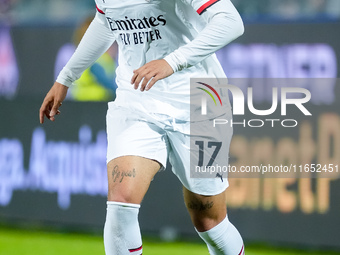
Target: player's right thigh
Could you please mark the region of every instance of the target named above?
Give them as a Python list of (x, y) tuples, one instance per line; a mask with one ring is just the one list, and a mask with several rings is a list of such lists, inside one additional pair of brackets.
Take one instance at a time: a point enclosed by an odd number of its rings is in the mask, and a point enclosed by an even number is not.
[(114, 159), (110, 161), (107, 165), (108, 183), (108, 200), (111, 201), (122, 202), (127, 203), (140, 204), (144, 197), (154, 176), (159, 170), (161, 166), (157, 161), (152, 160), (148, 159), (138, 156), (123, 156)]
[(114, 103), (109, 103), (109, 108), (107, 114), (107, 127), (108, 147), (107, 151), (108, 189), (108, 200), (111, 201), (140, 204), (154, 176), (160, 169), (166, 165), (167, 155), (167, 138), (165, 132), (154, 124), (146, 120), (141, 114), (134, 112), (122, 107), (115, 106)]

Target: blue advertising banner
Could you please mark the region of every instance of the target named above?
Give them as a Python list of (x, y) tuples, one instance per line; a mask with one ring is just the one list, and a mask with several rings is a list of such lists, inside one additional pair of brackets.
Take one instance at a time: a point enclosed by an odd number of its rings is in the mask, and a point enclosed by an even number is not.
[[(231, 170), (243, 167), (247, 171), (284, 169), (289, 166), (297, 175), (282, 178), (264, 178), (259, 173), (249, 176), (231, 176), (227, 196), (229, 216), (247, 241), (256, 241), (339, 248), (340, 181), (336, 166), (340, 165), (340, 123), (339, 100), (340, 94), (338, 80), (339, 71), (340, 39), (338, 35), (339, 23), (301, 24), (258, 24), (246, 25), (246, 34), (236, 42), (220, 50), (217, 54), (225, 71), (229, 78), (228, 82), (238, 88), (245, 97), (243, 115), (233, 113), (233, 135), (229, 152)], [(0, 214), (0, 223), (20, 222), (92, 229), (102, 229), (105, 220), (106, 184), (106, 145), (105, 118), (107, 107), (105, 102), (77, 102), (66, 99), (61, 109), (62, 113), (54, 123), (39, 124), (38, 113), (42, 100), (54, 81), (58, 55), (62, 47), (70, 43), (73, 29), (66, 27), (16, 27), (12, 28), (0, 28)], [(166, 171), (157, 174), (143, 203), (140, 214), (141, 230), (145, 233), (171, 233), (196, 236), (183, 202), (181, 184), (171, 172), (169, 165)], [(289, 81), (292, 77), (298, 79), (292, 84), (282, 86), (303, 88), (311, 93), (305, 108), (313, 116), (307, 116), (296, 106), (287, 104), (287, 115), (283, 116), (280, 107), (267, 117), (256, 114), (273, 108), (273, 87), (277, 87), (280, 93), (283, 88), (272, 83), (273, 79)], [(332, 167), (335, 173), (315, 179), (317, 171), (329, 171)], [(249, 92), (252, 87), (252, 108), (247, 99)], [(276, 104), (281, 107), (281, 93)], [(211, 98), (207, 96), (207, 108)], [(205, 146), (201, 142), (195, 146)]]

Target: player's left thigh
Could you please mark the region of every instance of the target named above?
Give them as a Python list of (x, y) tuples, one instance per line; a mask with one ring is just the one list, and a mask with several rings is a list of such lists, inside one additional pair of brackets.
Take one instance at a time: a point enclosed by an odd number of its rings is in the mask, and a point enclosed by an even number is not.
[(226, 204), (226, 198), (225, 191), (219, 194), (211, 196), (207, 196), (201, 195), (194, 193), (183, 187), (184, 200), (192, 221), (197, 230), (201, 232), (206, 231), (212, 228), (225, 219), (227, 213)]
[(213, 129), (209, 119), (208, 121), (190, 122), (190, 131), (183, 129), (185, 132), (178, 130), (167, 133), (169, 140), (170, 147), (169, 154), (169, 161), (172, 166), (172, 170), (179, 179), (185, 188), (193, 193), (205, 196), (212, 196), (217, 195), (225, 191), (229, 184), (228, 179), (229, 149), (232, 135), (232, 127), (225, 125), (217, 126)]
[[(232, 128), (227, 125), (221, 125), (214, 127), (211, 123), (212, 120), (203, 120), (205, 121), (190, 122), (190, 132), (181, 132), (177, 130), (172, 132), (168, 132), (169, 141), (171, 146), (169, 157), (173, 172), (177, 175), (184, 187), (184, 196), (187, 207), (195, 227), (200, 231), (205, 231), (215, 226), (223, 220), (226, 216), (226, 202), (225, 191), (228, 186), (228, 178), (229, 148), (232, 135)], [(228, 114), (222, 117), (227, 118)]]

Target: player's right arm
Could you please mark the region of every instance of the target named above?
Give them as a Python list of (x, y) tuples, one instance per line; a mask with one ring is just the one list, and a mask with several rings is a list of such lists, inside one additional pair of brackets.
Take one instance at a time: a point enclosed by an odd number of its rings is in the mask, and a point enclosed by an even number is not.
[(105, 19), (105, 15), (98, 10), (95, 17), (83, 37), (74, 54), (59, 74), (56, 81), (46, 96), (41, 106), (39, 113), (40, 123), (43, 123), (45, 116), (53, 122), (55, 119), (55, 115), (59, 114), (59, 108), (63, 100), (65, 99), (68, 87), (76, 80), (80, 78), (81, 74), (89, 67), (93, 65), (98, 58), (105, 52), (106, 52), (115, 40), (115, 38)]
[(64, 85), (57, 82), (56, 81), (50, 90), (45, 97), (40, 109), (39, 114), (40, 124), (44, 123), (44, 119), (45, 117), (50, 120), (53, 121), (55, 120), (55, 116), (59, 114), (60, 114), (59, 107), (61, 106), (62, 102), (65, 98), (67, 93), (68, 87)]

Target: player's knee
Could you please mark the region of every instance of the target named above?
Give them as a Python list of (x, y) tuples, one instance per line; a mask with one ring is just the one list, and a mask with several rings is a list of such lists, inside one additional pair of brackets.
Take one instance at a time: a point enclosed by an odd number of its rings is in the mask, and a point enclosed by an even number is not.
[(109, 188), (108, 197), (108, 201), (112, 202), (129, 203), (135, 204), (139, 204), (141, 203), (135, 195), (134, 197), (134, 192), (130, 191), (125, 191), (115, 190), (111, 191)]
[(219, 224), (219, 223), (220, 222), (215, 219), (209, 218), (202, 219), (203, 218), (199, 219), (195, 220), (197, 221), (193, 221), (193, 224), (196, 229), (200, 232), (204, 232), (209, 230), (213, 228)]
[(208, 215), (204, 214), (196, 214), (191, 216), (193, 224), (198, 231), (200, 232), (204, 232), (209, 230), (213, 228), (219, 224), (225, 217), (225, 215), (223, 214), (212, 214)]
[(221, 206), (214, 204), (213, 200), (205, 199), (206, 200), (195, 199), (191, 199), (193, 200), (187, 201), (186, 205), (190, 214), (193, 223), (196, 229), (201, 232), (209, 230), (220, 223), (225, 217), (226, 213), (226, 207), (222, 208)]

